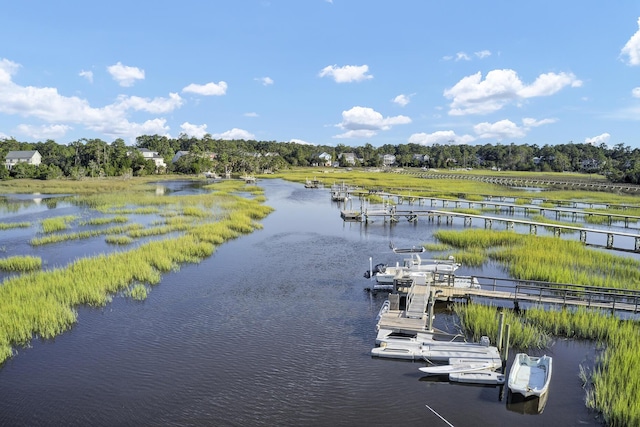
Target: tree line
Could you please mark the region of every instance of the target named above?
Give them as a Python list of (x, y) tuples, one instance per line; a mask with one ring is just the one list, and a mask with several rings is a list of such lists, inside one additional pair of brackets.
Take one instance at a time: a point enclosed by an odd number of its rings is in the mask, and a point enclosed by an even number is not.
[[(383, 155), (395, 155), (395, 167), (465, 168), (522, 171), (595, 173), (605, 175), (610, 181), (640, 184), (640, 149), (618, 144), (614, 146), (569, 143), (556, 145), (499, 144), (471, 145), (439, 144), (424, 146), (416, 144), (386, 144), (376, 148), (368, 143), (357, 147), (342, 145), (312, 145), (290, 142), (214, 139), (208, 134), (201, 138), (182, 135), (177, 138), (155, 135), (138, 136), (134, 146), (127, 146), (122, 138), (109, 143), (98, 139), (82, 139), (66, 144), (59, 144), (52, 140), (41, 142), (20, 142), (13, 138), (0, 139), (0, 155), (3, 159), (9, 151), (37, 150), (42, 156), (41, 166), (18, 164), (7, 170), (4, 165), (0, 167), (0, 179), (27, 178), (52, 179), (65, 177), (74, 178), (106, 176), (136, 176), (163, 173), (197, 174), (205, 172), (224, 173), (259, 173), (291, 167), (322, 165), (326, 162), (325, 154), (336, 164), (343, 166), (383, 167)], [(145, 158), (139, 151), (141, 147), (158, 153), (166, 164), (166, 168), (158, 168), (155, 162)], [(187, 153), (174, 163), (172, 159), (179, 150)], [(348, 161), (344, 153), (353, 154), (354, 164)]]

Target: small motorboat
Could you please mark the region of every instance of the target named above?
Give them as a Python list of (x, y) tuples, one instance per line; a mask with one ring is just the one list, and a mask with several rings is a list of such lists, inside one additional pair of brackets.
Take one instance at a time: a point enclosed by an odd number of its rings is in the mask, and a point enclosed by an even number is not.
[(530, 356), (524, 353), (517, 353), (510, 369), (508, 380), (508, 387), (512, 393), (518, 393), (525, 397), (536, 396), (543, 398), (548, 390), (552, 372), (552, 358), (546, 355), (538, 357)]
[(459, 361), (456, 363), (451, 362), (445, 365), (435, 365), (418, 368), (421, 372), (432, 375), (448, 375), (456, 373), (491, 370), (497, 368), (497, 367), (493, 360), (487, 359), (469, 359)]
[(505, 375), (499, 372), (491, 370), (478, 370), (480, 371), (458, 372), (449, 374), (449, 380), (453, 382), (478, 384), (493, 385), (501, 385), (505, 383)]

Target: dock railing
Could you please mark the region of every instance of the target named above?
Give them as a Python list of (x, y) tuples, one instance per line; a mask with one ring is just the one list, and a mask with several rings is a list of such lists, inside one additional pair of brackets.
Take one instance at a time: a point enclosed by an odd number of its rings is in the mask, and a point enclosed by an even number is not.
[(471, 276), (478, 280), (481, 289), (452, 288), (454, 296), (465, 297), (480, 297), (545, 304), (553, 304), (581, 306), (631, 312), (635, 313), (640, 312), (640, 290), (624, 289), (560, 283), (481, 276)]

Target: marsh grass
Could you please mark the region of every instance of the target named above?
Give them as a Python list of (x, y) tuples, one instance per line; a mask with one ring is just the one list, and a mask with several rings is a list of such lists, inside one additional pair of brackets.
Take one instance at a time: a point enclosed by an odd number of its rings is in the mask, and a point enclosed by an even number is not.
[[(618, 256), (610, 253), (590, 249), (580, 242), (560, 239), (556, 237), (529, 235), (519, 235), (512, 231), (498, 231), (482, 229), (473, 229), (464, 231), (438, 230), (433, 235), (439, 242), (460, 249), (464, 252), (479, 250), (485, 251), (489, 257), (501, 263), (507, 270), (510, 276), (516, 279), (532, 280), (622, 289), (640, 289), (640, 261), (631, 258)], [(457, 254), (456, 259), (462, 259), (464, 255)]]
[(453, 252), (451, 255), (455, 258), (456, 262), (458, 262), (465, 266), (472, 267), (481, 267), (489, 258), (488, 254), (485, 250), (471, 248), (467, 250), (457, 252)]
[[(569, 226), (573, 227), (578, 226), (574, 223), (561, 221), (550, 219), (543, 215), (538, 214), (530, 216), (532, 221), (554, 225)], [(578, 231), (568, 229), (560, 228), (560, 233), (567, 234), (577, 233)], [(553, 231), (555, 227), (544, 227), (548, 230)]]
[(128, 217), (121, 215), (110, 217), (93, 218), (86, 221), (80, 222), (80, 225), (84, 225), (95, 226), (110, 224), (115, 223), (124, 223), (128, 222)]
[(0, 230), (6, 230), (18, 228), (27, 228), (31, 227), (31, 223), (29, 222), (19, 222), (7, 223), (3, 222), (1, 223), (0, 224)]
[(30, 244), (33, 246), (39, 246), (58, 243), (66, 241), (86, 239), (102, 235), (130, 233), (142, 228), (144, 227), (140, 224), (130, 224), (123, 226), (116, 226), (105, 229), (95, 229), (82, 231), (78, 232), (58, 234), (51, 234), (40, 237), (35, 237), (30, 240)]
[(40, 257), (30, 256), (11, 256), (13, 257), (0, 258), (0, 270), (6, 271), (23, 272), (27, 272), (41, 269), (42, 265), (42, 261)]
[(536, 325), (525, 322), (511, 311), (505, 310), (498, 310), (495, 306), (475, 304), (460, 304), (454, 304), (454, 311), (460, 320), (461, 326), (466, 336), (477, 342), (483, 335), (490, 336), (491, 342), (496, 343), (498, 338), (499, 316), (501, 311), (504, 315), (504, 324), (510, 324), (510, 345), (516, 348), (524, 349), (533, 348), (545, 348), (550, 342), (550, 337), (548, 333)]
[(117, 235), (109, 235), (105, 237), (105, 242), (110, 244), (121, 245), (128, 245), (133, 243), (134, 239), (133, 238), (129, 236)]
[(441, 243), (425, 243), (423, 245), (427, 251), (436, 252), (444, 252), (449, 251), (453, 249), (453, 247), (447, 244)]
[(148, 295), (148, 290), (146, 286), (140, 283), (136, 283), (127, 290), (125, 294), (135, 300), (141, 301), (146, 299)]
[(59, 216), (61, 217), (56, 217), (44, 219), (41, 222), (42, 231), (45, 233), (50, 233), (65, 230), (69, 228), (69, 223), (73, 221), (78, 218), (75, 216)]
[(479, 215), (483, 212), (479, 209), (469, 208), (454, 208), (450, 211), (463, 214), (475, 215)]

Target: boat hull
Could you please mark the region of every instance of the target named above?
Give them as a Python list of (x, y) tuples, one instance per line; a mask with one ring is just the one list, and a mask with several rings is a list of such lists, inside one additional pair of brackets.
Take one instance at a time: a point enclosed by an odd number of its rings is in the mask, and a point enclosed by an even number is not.
[(501, 385), (505, 383), (505, 375), (499, 372), (488, 370), (480, 370), (482, 371), (463, 372), (453, 373), (449, 374), (449, 380), (453, 382), (492, 385)]
[(552, 372), (552, 358), (546, 355), (539, 357), (530, 356), (524, 353), (517, 353), (510, 369), (508, 381), (508, 386), (511, 392), (520, 394), (525, 397), (535, 396), (542, 397), (547, 393)]

